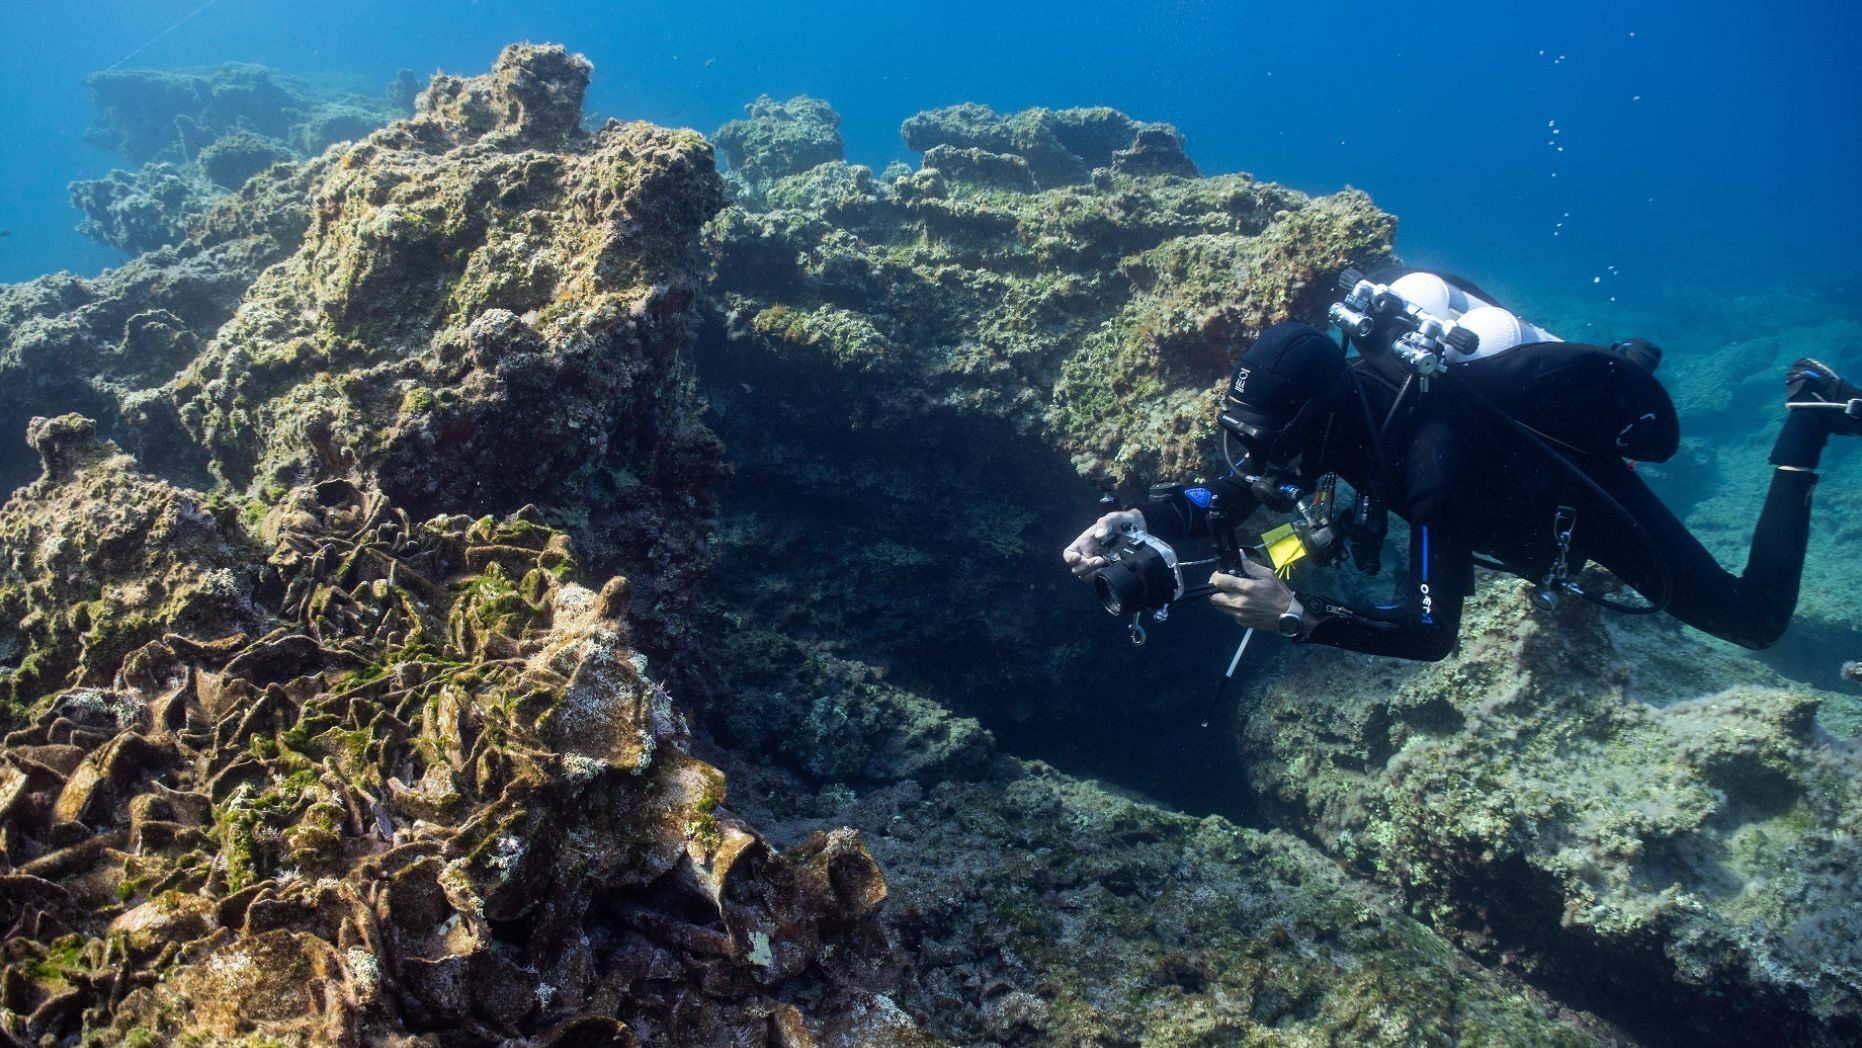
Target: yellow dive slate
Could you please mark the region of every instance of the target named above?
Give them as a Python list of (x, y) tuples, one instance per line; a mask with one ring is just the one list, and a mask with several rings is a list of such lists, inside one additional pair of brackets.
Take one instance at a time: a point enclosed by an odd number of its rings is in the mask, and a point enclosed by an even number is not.
[(1282, 578), (1289, 578), (1292, 565), (1306, 556), (1306, 549), (1300, 537), (1290, 524), (1284, 524), (1263, 534), (1262, 543), (1276, 574)]

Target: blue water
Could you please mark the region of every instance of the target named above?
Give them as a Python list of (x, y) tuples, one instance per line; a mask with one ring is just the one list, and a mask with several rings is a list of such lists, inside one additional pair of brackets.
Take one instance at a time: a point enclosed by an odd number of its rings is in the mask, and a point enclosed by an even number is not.
[(901, 4), (442, 0), (402, 2), (235, 0), (11, 0), (3, 17), (10, 45), (0, 75), (7, 130), (0, 179), (0, 282), (62, 268), (91, 272), (120, 259), (76, 234), (64, 184), (120, 164), (80, 139), (91, 112), (79, 78), (114, 63), (161, 68), (247, 60), (298, 73), (345, 72), (383, 85), (401, 68), (481, 73), (510, 40), (555, 40), (590, 56), (598, 70), (589, 104), (603, 114), (713, 130), (758, 94), (823, 96), (842, 112), (850, 159), (878, 166), (907, 154), (896, 133), (901, 119), (926, 108), (974, 99), (998, 108), (1102, 104), (1179, 126), (1205, 173), (1245, 170), (1316, 193), (1357, 185), (1402, 219), (1399, 247), (1411, 261), (1467, 272), (1504, 294), (1623, 296), (1626, 304), (1677, 284), (1729, 287), (1783, 283), (1854, 269), (1851, 246), (1862, 228), (1862, 202), (1850, 185), (1862, 148), (1862, 80), (1852, 53), (1862, 28), (1855, 6), (1787, 0), (1776, 4), (1573, 2), (1514, 11), (1466, 0), (1430, 4), (1131, 2)]

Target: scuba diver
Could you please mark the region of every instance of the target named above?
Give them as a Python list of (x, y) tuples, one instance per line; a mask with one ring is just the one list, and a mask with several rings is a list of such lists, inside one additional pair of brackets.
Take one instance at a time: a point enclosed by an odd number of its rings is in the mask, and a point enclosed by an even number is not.
[[(1666, 461), (1679, 447), (1679, 429), (1672, 402), (1654, 375), (1661, 349), (1640, 338), (1605, 347), (1568, 343), (1515, 317), (1477, 287), (1453, 276), (1399, 270), (1387, 285), (1348, 269), (1328, 318), (1343, 332), (1339, 341), (1309, 324), (1287, 322), (1268, 328), (1237, 362), (1219, 420), (1226, 475), (1202, 485), (1155, 487), (1149, 502), (1105, 514), (1062, 553), (1074, 575), (1092, 582), (1109, 612), (1131, 616), (1133, 641), (1144, 640), (1138, 617), (1204, 596), (1243, 627), (1275, 630), (1293, 640), (1409, 659), (1437, 661), (1451, 653), (1477, 565), (1532, 580), (1530, 600), (1543, 611), (1573, 594), (1622, 611), (1669, 614), (1705, 632), (1755, 650), (1777, 643), (1796, 608), (1819, 458), (1830, 436), (1862, 434), (1862, 391), (1816, 360), (1799, 360), (1786, 374), (1787, 417), (1771, 453), (1772, 477), (1742, 574), (1727, 573), (1634, 472), (1634, 461)], [(1347, 601), (1293, 589), (1284, 581), (1293, 560), (1352, 561), (1366, 574), (1378, 574), (1389, 512), (1409, 523), (1407, 581), (1395, 602)], [(1206, 586), (1188, 584), (1173, 545), (1198, 536), (1216, 539), (1219, 567)], [(1297, 520), (1250, 551), (1233, 534), (1261, 505)], [(1649, 603), (1624, 603), (1577, 580), (1587, 561), (1600, 565)], [(1354, 500), (1344, 507), (1341, 481)]]

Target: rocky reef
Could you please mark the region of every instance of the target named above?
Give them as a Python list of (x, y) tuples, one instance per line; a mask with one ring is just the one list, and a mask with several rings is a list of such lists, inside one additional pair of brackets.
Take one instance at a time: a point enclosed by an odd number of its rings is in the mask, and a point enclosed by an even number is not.
[[(1006, 1045), (1267, 1043), (1396, 1045), (1422, 1043), (1572, 1045), (1618, 1042), (1616, 1031), (1594, 1019), (1565, 1012), (1527, 987), (1476, 968), (1418, 922), (1390, 911), (1388, 900), (1289, 835), (1248, 830), (1216, 817), (1200, 819), (1000, 753), (982, 742), (964, 760), (882, 783), (812, 785), (794, 772), (816, 749), (772, 753), (768, 765), (724, 758), (739, 810), (778, 841), (806, 841), (829, 826), (852, 825), (886, 872), (889, 896), (879, 921), (909, 962), (889, 997), (949, 1043)], [(909, 735), (937, 737), (937, 719), (898, 717)], [(791, 745), (814, 745), (799, 733)]]
[(1862, 1029), (1862, 991), (1854, 945), (1862, 914), (1856, 891), (1862, 858), (1856, 847), (1862, 755), (1816, 725), (1819, 704), (1843, 699), (1793, 686), (1753, 660), (1714, 651), (1666, 623), (1606, 618), (1589, 604), (1566, 608), (1555, 620), (1531, 613), (1517, 586), (1501, 583), (1478, 596), (1463, 627), (1461, 652), (1438, 666), (1414, 666), (1337, 653), (1301, 651), (1243, 696), (1242, 748), (1251, 779), (1284, 820), (1357, 869), (1401, 890), (1419, 911), (1476, 954), (1507, 962), (1606, 1014), (1639, 1012), (1711, 1039), (1842, 1043)]
[[(353, 1043), (700, 1043), (822, 1036), (859, 1044), (915, 1036), (913, 1024), (864, 987), (886, 945), (872, 921), (885, 882), (853, 831), (826, 832), (778, 853), (730, 813), (720, 772), (688, 754), (688, 724), (639, 647), (680, 617), (667, 579), (698, 564), (718, 444), (697, 422), (682, 361), (698, 228), (722, 200), (704, 141), (643, 126), (579, 130), (588, 63), (557, 48), (518, 46), (486, 77), (435, 79), (415, 117), (301, 167), (275, 166), (212, 211), (185, 244), (149, 254), (95, 282), (56, 276), (7, 291), (5, 369), (13, 414), (63, 403), (97, 411), (29, 420), (40, 475), (0, 509), (0, 679), (7, 687), (0, 792), (1, 1033), (11, 1041)], [(618, 486), (603, 503), (656, 559), (632, 579), (598, 570), (528, 502), (596, 474)]]
[[(282, 77), (247, 68), (154, 83), (140, 112), (131, 81), (98, 80), (99, 133), (140, 165), (124, 185), (213, 185), (137, 259), (91, 280), (59, 275), (0, 290), (0, 428), (28, 438), (1, 456), (0, 654), (0, 1040), (10, 1043), (577, 1044), (1572, 1044), (1767, 1034), (1838, 1044), (1857, 1029), (1856, 797), (1840, 702), (1659, 624), (1527, 617), (1504, 585), (1479, 598), (1457, 657), (1425, 668), (1311, 650), (1253, 661), (1234, 736), (1171, 734), (1201, 714), (1221, 624), (1173, 621), (1138, 655), (1053, 557), (1094, 512), (1092, 488), (1201, 473), (1218, 390), (1239, 348), (1268, 323), (1322, 314), (1339, 268), (1389, 256), (1395, 221), (1354, 190), (1316, 198), (1242, 174), (1201, 176), (1176, 130), (1101, 108), (996, 113), (972, 104), (916, 115), (901, 128), (918, 168), (850, 165), (826, 102), (761, 98), (714, 140), (638, 123), (583, 126), (589, 63), (559, 47), (513, 45), (487, 75), (398, 84), (379, 128), (344, 125)], [(1172, 771), (1285, 829), (1193, 816), (1056, 769), (1056, 762), (1172, 792)]]
[(418, 82), (408, 70), (383, 94), (370, 94), (306, 80), (254, 65), (229, 64), (202, 70), (112, 70), (93, 74), (84, 80), (98, 113), (85, 139), (126, 159), (134, 169), (113, 171), (103, 178), (71, 183), (72, 204), (87, 216), (78, 229), (93, 239), (133, 255), (182, 242), (219, 196), (237, 189), (270, 165), (314, 158), (333, 144), (357, 139), (412, 110)]

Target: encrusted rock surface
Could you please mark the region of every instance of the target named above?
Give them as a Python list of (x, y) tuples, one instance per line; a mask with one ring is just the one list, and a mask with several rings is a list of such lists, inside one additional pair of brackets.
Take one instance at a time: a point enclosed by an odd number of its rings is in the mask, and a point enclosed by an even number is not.
[(210, 68), (169, 70), (129, 69), (97, 72), (83, 81), (98, 111), (85, 139), (138, 165), (167, 157), (185, 159), (234, 134), (247, 133), (288, 145), (302, 155), (315, 155), (334, 143), (360, 137), (398, 115), (396, 101), (388, 97), (332, 89), (261, 66), (233, 63)]
[(113, 171), (103, 178), (71, 183), (72, 204), (87, 215), (79, 231), (132, 255), (182, 242), (221, 194), (239, 189), (249, 178), (273, 164), (313, 158), (334, 143), (359, 138), (401, 114), (410, 73), (405, 72), (389, 95), (367, 95), (310, 83), (257, 65), (231, 64), (200, 70), (115, 70), (96, 73), (84, 79), (98, 113), (85, 139), (138, 165), (133, 171)]
[[(1242, 174), (1197, 179), (1187, 161), (1118, 162), (1126, 153), (1156, 156), (1181, 145), (1173, 129), (1134, 122), (1111, 110), (1030, 111), (1003, 120), (983, 107), (965, 106), (918, 116), (904, 125), (907, 143), (926, 152), (922, 169), (886, 182), (863, 167), (830, 160), (803, 171), (757, 154), (743, 173), (750, 189), (710, 229), (718, 269), (712, 292), (733, 336), (793, 368), (819, 370), (860, 385), (864, 400), (915, 413), (940, 409), (1003, 420), (1073, 457), (1078, 472), (1124, 479), (1200, 468), (1207, 460), (1206, 431), (1219, 384), (1239, 347), (1272, 322), (1323, 312), (1337, 270), (1387, 255), (1395, 222), (1355, 190), (1316, 199)], [(813, 99), (763, 103), (719, 135), (744, 143), (795, 137), (800, 124), (826, 135), (839, 119)]]
[(844, 144), (838, 130), (840, 118), (825, 101), (802, 96), (781, 103), (765, 95), (746, 107), (747, 119), (727, 123), (712, 137), (733, 172), (749, 184), (764, 183), (787, 176), (801, 174), (821, 164), (845, 160)]
[(1087, 182), (1099, 168), (1115, 174), (1198, 177), (1198, 170), (1184, 151), (1182, 136), (1169, 124), (1137, 122), (1107, 106), (1056, 110), (1037, 108), (1002, 117), (983, 105), (967, 103), (915, 115), (902, 125), (901, 134), (908, 147), (929, 157), (934, 150), (967, 151), (976, 156), (1006, 156), (1021, 159), (1032, 184), (1045, 188)]
[(1302, 651), (1243, 694), (1242, 748), (1249, 775), (1285, 820), (1344, 861), (1402, 891), (1419, 913), (1475, 952), (1513, 965), (1596, 1006), (1639, 1015), (1649, 1032), (1677, 1022), (1700, 1037), (1847, 1044), (1862, 1028), (1862, 955), (1858, 955), (1862, 759), (1853, 743), (1833, 739), (1813, 721), (1819, 704), (1839, 697), (1794, 687), (1751, 660), (1716, 652), (1669, 623), (1608, 618), (1580, 602), (1553, 618), (1531, 614), (1516, 584), (1495, 583), (1471, 604), (1459, 655), (1438, 665), (1414, 665), (1326, 651)]
[[(118, 658), (115, 675), (38, 699), (30, 726), (7, 735), (0, 773), (0, 921), (8, 930), (0, 971), (0, 1032), (29, 1043), (81, 1034), (106, 1044), (261, 1038), (290, 1043), (361, 1044), (426, 1032), (452, 1044), (724, 1043), (764, 1037), (773, 1024), (864, 1028), (884, 1001), (858, 990), (872, 956), (885, 951), (870, 918), (885, 896), (884, 880), (852, 830), (825, 831), (779, 855), (727, 812), (722, 774), (687, 754), (684, 720), (627, 642), (625, 579), (583, 589), (566, 538), (530, 517), (439, 517), (417, 524), (377, 494), (332, 481), (294, 491), (263, 522), (270, 549), (257, 588), (263, 632), (193, 635), (188, 622)], [(85, 479), (128, 470), (110, 458), (69, 472), (75, 519), (107, 511), (111, 496)], [(71, 572), (131, 584), (148, 566), (88, 563)], [(158, 546), (172, 560), (194, 560), (198, 543)]]
[[(887, 889), (855, 832), (832, 828), (779, 854), (728, 811), (722, 774), (686, 753), (687, 723), (639, 649), (645, 636), (671, 646), (702, 553), (718, 444), (698, 423), (679, 349), (688, 333), (695, 235), (722, 200), (708, 145), (696, 136), (635, 125), (582, 133), (579, 109), (590, 66), (556, 47), (510, 47), (490, 76), (435, 79), (415, 117), (305, 165), (269, 167), (197, 223), (190, 239), (90, 282), (55, 276), (7, 290), (0, 311), (7, 410), (30, 435), (40, 476), (0, 510), (0, 679), (6, 686), (0, 766), (0, 1039), (23, 1042), (368, 1044), (923, 1043), (910, 1019), (869, 988), (897, 965), (873, 919)], [(605, 565), (619, 559), (588, 515), (605, 513), (646, 567), (629, 579), (582, 567), (567, 536), (524, 503), (554, 496)]]
[[(843, 822), (855, 826), (887, 874), (889, 898), (879, 920), (910, 961), (891, 999), (949, 1043), (1002, 1045), (1151, 1044), (1575, 1045), (1618, 1042), (1617, 1032), (1591, 1018), (1571, 1015), (1523, 986), (1478, 969), (1417, 921), (1391, 911), (1389, 901), (1287, 835), (1246, 830), (1216, 817), (1197, 819), (994, 751), (984, 744), (967, 765), (854, 789), (839, 783), (816, 789), (774, 766), (744, 766), (737, 755), (724, 758), (742, 811), (777, 840), (801, 840)], [(784, 762), (792, 766), (815, 754), (816, 740), (796, 735)]]
[(86, 215), (78, 231), (99, 242), (133, 255), (179, 242), (210, 207), (215, 193), (198, 171), (156, 161), (131, 172), (116, 169), (101, 179), (75, 182), (70, 187), (72, 205)]
[[(449, 509), (506, 512), (533, 501), (579, 517), (578, 540), (598, 564), (630, 558), (645, 614), (672, 628), (692, 576), (701, 569), (707, 483), (717, 474), (717, 444), (698, 419), (680, 368), (696, 292), (694, 238), (723, 201), (709, 146), (697, 134), (613, 123), (589, 135), (579, 128), (589, 63), (555, 48), (511, 47), (489, 76), (438, 77), (422, 96), (415, 116), (300, 167), (271, 168), (216, 207), (189, 241), (88, 282), (58, 275), (11, 289), (0, 300), (0, 380), (0, 424), (75, 407), (89, 413), (152, 471), (270, 501), (304, 480), (357, 473), (418, 515)], [(0, 481), (28, 479), (24, 461), (0, 471)]]
[(136, 647), (176, 630), (215, 636), (257, 623), (258, 615), (247, 597), (253, 579), (235, 544), (199, 494), (175, 487), (138, 472), (130, 458), (95, 436), (95, 423), (78, 415), (33, 419), (27, 438), (43, 459), (42, 478), (16, 492), (0, 513), (0, 733), (14, 728), (27, 703), (67, 683), (94, 688), (109, 685), (123, 657)]
[[(172, 398), (159, 389), (195, 358), (240, 305), (247, 289), (264, 269), (295, 251), (310, 220), (309, 187), (323, 167), (315, 163), (271, 169), (216, 203), (187, 242), (147, 254), (93, 279), (55, 273), (24, 284), (0, 286), (0, 431), (19, 435), (32, 417), (78, 410), (96, 419), (105, 432), (161, 474), (206, 482), (204, 453), (181, 428)], [(38, 466), (30, 450), (11, 440), (0, 446), (0, 487), (9, 490), (32, 479)]]
[(706, 482), (716, 473), (716, 442), (696, 419), (680, 370), (695, 290), (693, 240), (722, 200), (708, 145), (696, 134), (613, 123), (590, 135), (578, 127), (589, 64), (556, 48), (508, 48), (492, 75), (468, 80), (440, 76), (420, 98), (418, 113), (335, 155), (311, 189), (312, 222), (297, 252), (262, 275), (204, 353), (164, 390), (190, 435), (210, 451), (212, 472), (233, 488), (268, 500), (301, 477), (356, 472), (417, 514), (445, 507), (504, 512), (533, 501), (586, 517), (578, 539), (603, 564), (622, 554), (653, 566), (636, 574), (648, 612), (678, 604), (684, 575), (696, 570)]

